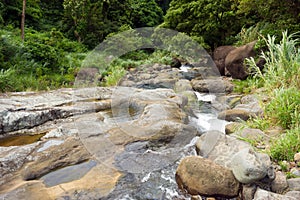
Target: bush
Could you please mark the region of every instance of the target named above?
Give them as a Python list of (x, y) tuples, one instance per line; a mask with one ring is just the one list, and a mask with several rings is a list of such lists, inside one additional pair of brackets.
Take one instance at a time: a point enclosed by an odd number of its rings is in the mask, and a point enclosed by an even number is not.
[(2, 68), (0, 80), (0, 88), (2, 92), (9, 91), (38, 90), (54, 89), (60, 87), (71, 86), (74, 81), (74, 74), (81, 65), (81, 61), (86, 57), (86, 49), (82, 44), (71, 41), (63, 37), (62, 33), (54, 29), (50, 32), (44, 33), (26, 29), (26, 36), (24, 44), (20, 39), (19, 32), (14, 29), (9, 30), (0, 30), (0, 70)]

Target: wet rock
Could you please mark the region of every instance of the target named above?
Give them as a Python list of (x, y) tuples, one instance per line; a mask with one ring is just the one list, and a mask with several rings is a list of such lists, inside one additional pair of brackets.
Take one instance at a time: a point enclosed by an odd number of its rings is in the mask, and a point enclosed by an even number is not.
[(274, 180), (271, 184), (271, 191), (277, 193), (283, 193), (288, 187), (288, 185), (286, 177), (284, 173), (279, 171), (277, 173), (276, 171), (276, 176)]
[(296, 198), (284, 195), (282, 195), (274, 193), (258, 188), (256, 191), (255, 196), (254, 194), (254, 199), (252, 200), (270, 200), (268, 199), (273, 200), (296, 200)]
[(217, 78), (212, 78), (210, 79), (205, 79), (201, 80), (193, 79), (191, 82), (192, 86), (195, 91), (207, 93), (219, 93), (232, 92), (233, 88), (233, 84), (225, 79)]
[(240, 184), (234, 177), (230, 170), (218, 165), (211, 161), (200, 157), (195, 156), (191, 156), (183, 159), (180, 163), (176, 172), (176, 181), (180, 189), (185, 190), (192, 195), (196, 195), (198, 194), (206, 196), (236, 197), (239, 192), (239, 188)]
[(62, 144), (57, 146), (53, 146), (46, 150), (40, 153), (33, 153), (34, 161), (25, 166), (22, 171), (22, 175), (24, 180), (30, 180), (39, 178), (44, 175), (56, 169), (71, 165), (77, 164), (87, 160), (90, 158), (90, 155), (82, 145), (78, 139), (70, 138)]
[(68, 182), (72, 182), (72, 181), (80, 179), (89, 172), (92, 168), (96, 166), (97, 162), (92, 160), (93, 161), (90, 161), (62, 168), (50, 173), (45, 175), (46, 176), (41, 177), (41, 179), (47, 187), (53, 187), (53, 186)]
[(300, 191), (300, 178), (291, 178), (293, 179), (289, 179), (287, 180), (288, 184), (290, 190), (299, 191)]

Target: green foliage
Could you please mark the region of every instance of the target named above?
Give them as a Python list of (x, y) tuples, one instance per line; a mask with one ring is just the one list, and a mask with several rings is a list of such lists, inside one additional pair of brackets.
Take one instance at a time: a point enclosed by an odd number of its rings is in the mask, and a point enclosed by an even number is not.
[(173, 54), (170, 53), (166, 51), (158, 50), (152, 53), (148, 53), (143, 50), (138, 50), (136, 51), (127, 53), (121, 57), (116, 59), (103, 71), (99, 70), (101, 71), (101, 75), (104, 77), (104, 81), (103, 85), (106, 86), (113, 86), (117, 85), (120, 80), (125, 74), (127, 69), (138, 67), (142, 65), (153, 64), (157, 63), (164, 64), (170, 64), (172, 60)]
[(163, 12), (162, 10), (155, 1), (156, 0), (132, 0), (131, 5), (132, 12), (131, 13), (131, 17), (130, 21), (131, 21), (134, 28), (143, 27), (152, 27), (156, 26), (162, 22), (163, 18)]
[(120, 80), (125, 74), (126, 73), (125, 69), (121, 66), (113, 66), (109, 68), (109, 72), (107, 73), (107, 77), (105, 79), (105, 86), (116, 86)]
[(276, 89), (274, 92), (274, 97), (270, 102), (266, 108), (266, 111), (268, 115), (273, 117), (277, 122), (281, 126), (286, 129), (292, 128), (300, 126), (300, 93), (299, 89), (292, 87), (287, 89), (280, 88), (282, 89)]
[(237, 3), (233, 0), (222, 1), (206, 0), (197, 1), (177, 0), (173, 0), (167, 13), (164, 20), (163, 27), (174, 29), (178, 31), (186, 33), (191, 36), (204, 38), (204, 42), (208, 44), (212, 47), (220, 45), (224, 42), (226, 37), (233, 34), (236, 34), (239, 30), (241, 26), (239, 22), (235, 13), (237, 9)]
[(2, 74), (0, 83), (2, 92), (7, 91), (21, 91), (29, 89), (38, 90), (52, 89), (63, 86), (68, 86), (74, 82), (75, 69), (81, 67), (81, 61), (86, 55), (80, 52), (86, 51), (85, 47), (78, 43), (69, 40), (63, 37), (61, 32), (54, 30), (42, 33), (27, 29), (27, 35), (26, 40), (23, 44), (17, 32), (5, 30), (0, 30), (0, 66), (2, 70)]
[(280, 137), (280, 138), (273, 141), (273, 144), (270, 149), (270, 154), (272, 158), (279, 161), (283, 160), (292, 161), (294, 157), (294, 154), (300, 151), (300, 129), (299, 127), (297, 128), (286, 131), (288, 132)]
[[(259, 80), (268, 96), (272, 97), (265, 107), (265, 115), (268, 119), (264, 119), (267, 125), (260, 128), (269, 128), (271, 123), (274, 126), (279, 126), (285, 129), (286, 133), (279, 138), (281, 139), (275, 138), (270, 148), (270, 154), (272, 158), (279, 161), (284, 160), (292, 160), (295, 153), (300, 152), (300, 83), (299, 79), (300, 69), (300, 51), (298, 47), (299, 44), (295, 34), (288, 35), (286, 31), (282, 33), (282, 38), (280, 42), (276, 44), (276, 38), (273, 36), (267, 36), (266, 43), (268, 48), (267, 52), (262, 53), (261, 57), (265, 59), (266, 63), (262, 72), (256, 67), (254, 59), (248, 59), (247, 63), (254, 69), (257, 69), (254, 78)], [(256, 121), (252, 120), (251, 122), (252, 126), (257, 126), (258, 128), (262, 120)], [(257, 82), (254, 87), (258, 87)]]
[(262, 87), (263, 83), (262, 80), (256, 77), (251, 77), (249, 76), (246, 80), (240, 81), (242, 80), (233, 80), (234, 86), (234, 92), (239, 93), (248, 94), (252, 92), (257, 88), (258, 88)]
[(268, 48), (268, 50), (266, 53), (262, 53), (261, 57), (265, 59), (266, 63), (264, 66), (264, 73), (262, 74), (257, 68), (253, 59), (248, 60), (248, 64), (254, 69), (256, 68), (257, 76), (263, 80), (264, 85), (267, 89), (272, 90), (275, 88), (285, 87), (283, 88), (293, 87), (300, 88), (300, 51), (297, 47), (298, 43), (298, 39), (294, 38), (296, 35), (294, 34), (288, 35), (286, 31), (282, 33), (282, 39), (278, 45), (275, 41), (275, 37), (273, 35), (272, 37), (268, 35), (268, 38), (265, 40)]

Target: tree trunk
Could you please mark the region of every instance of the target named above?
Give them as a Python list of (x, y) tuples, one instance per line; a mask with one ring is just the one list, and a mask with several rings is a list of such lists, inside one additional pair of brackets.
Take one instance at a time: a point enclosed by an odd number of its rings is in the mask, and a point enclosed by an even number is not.
[(23, 0), (22, 16), (21, 25), (21, 37), (22, 41), (24, 41), (24, 37), (25, 33), (24, 34), (25, 20), (25, 14), (26, 4), (26, 0)]

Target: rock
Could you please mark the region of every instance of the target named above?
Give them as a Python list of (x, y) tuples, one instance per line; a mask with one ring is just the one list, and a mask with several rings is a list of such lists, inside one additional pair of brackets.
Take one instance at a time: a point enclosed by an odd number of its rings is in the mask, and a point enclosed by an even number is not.
[(82, 145), (78, 139), (70, 138), (63, 143), (57, 146), (53, 146), (46, 150), (42, 152), (41, 156), (40, 153), (35, 153), (31, 155), (35, 158), (34, 161), (25, 166), (22, 171), (22, 175), (24, 180), (31, 180), (39, 178), (44, 175), (56, 169), (63, 167), (80, 163), (90, 158), (90, 155)]
[(218, 114), (218, 119), (223, 119), (227, 121), (241, 121), (239, 120), (247, 121), (249, 118), (253, 116), (252, 114), (247, 111), (243, 109), (231, 109), (223, 111)]
[(231, 51), (237, 48), (233, 46), (220, 46), (215, 49), (213, 53), (213, 60), (215, 63), (221, 75), (224, 76), (225, 74), (225, 61), (226, 57), (229, 53)]
[(291, 178), (293, 179), (289, 179), (287, 180), (288, 184), (290, 190), (296, 191), (300, 191), (300, 178)]
[(270, 143), (271, 138), (262, 131), (260, 129), (244, 128), (243, 129), (237, 130), (235, 131), (234, 135), (239, 137), (247, 139), (256, 143), (253, 144), (257, 145), (255, 146), (261, 148), (265, 148), (265, 145)]
[(99, 69), (95, 67), (82, 67), (78, 73), (77, 72), (76, 80), (77, 84), (78, 82), (85, 83), (95, 83), (97, 80), (96, 79), (99, 74)]
[(234, 137), (226, 136), (222, 133), (218, 131), (208, 131), (201, 136), (198, 140), (196, 144), (197, 151), (199, 155), (209, 159), (215, 162), (215, 163), (231, 169), (237, 180), (243, 183), (252, 183), (262, 179), (268, 180), (272, 181), (275, 177), (273, 168), (270, 161), (270, 158), (265, 154), (255, 152), (249, 144)]
[(243, 127), (243, 124), (242, 124), (238, 122), (234, 122), (227, 124), (225, 127), (225, 132), (226, 134), (230, 134), (235, 132), (239, 130)]
[[(223, 111), (219, 113), (219, 119), (224, 119), (228, 121), (237, 121), (242, 120), (246, 121), (251, 117), (255, 117), (262, 116), (263, 112), (263, 110), (259, 104), (259, 102), (255, 96), (251, 95), (248, 95), (241, 98), (241, 104), (237, 103), (237, 104), (234, 108)], [(225, 100), (226, 103), (228, 103), (228, 100)]]
[(234, 107), (234, 109), (244, 110), (249, 113), (250, 113), (251, 116), (255, 117), (262, 116), (263, 112), (263, 109), (260, 107), (259, 103), (251, 103), (247, 104), (240, 104)]
[(238, 196), (240, 184), (234, 177), (230, 170), (218, 165), (211, 161), (200, 157), (195, 156), (191, 156), (183, 159), (180, 163), (177, 169), (176, 174), (176, 181), (180, 189), (185, 190), (189, 193), (193, 195), (201, 195), (213, 197), (225, 197), (229, 198)]
[(39, 199), (48, 200), (52, 200), (56, 198), (50, 195), (44, 187), (45, 186), (41, 183), (43, 182), (26, 182), (28, 183), (23, 184), (15, 189), (6, 193), (2, 194), (0, 194), (0, 199), (11, 200), (24, 199), (36, 200), (41, 200)]
[(223, 93), (227, 92), (228, 93), (233, 91), (233, 87), (232, 83), (225, 79), (217, 78), (212, 79), (211, 78), (209, 79), (200, 80), (194, 79), (191, 82), (193, 89), (199, 92), (201, 92), (208, 93), (206, 92), (213, 93)]
[(288, 187), (288, 185), (285, 174), (283, 172), (279, 171), (277, 173), (276, 171), (276, 176), (274, 180), (271, 184), (271, 191), (277, 193), (283, 193)]
[(5, 177), (10, 177), (14, 174), (13, 173), (20, 169), (24, 164), (25, 162), (30, 160), (29, 156), (38, 144), (39, 143), (36, 143), (23, 146), (22, 146), (0, 147), (0, 186), (4, 184), (5, 184), (6, 180)]
[(295, 154), (294, 157), (294, 161), (296, 162), (300, 162), (300, 152), (299, 152)]
[(177, 58), (172, 58), (171, 67), (174, 68), (180, 68), (182, 64), (181, 65), (181, 61)]
[(193, 89), (189, 80), (181, 79), (179, 80), (175, 83), (174, 90), (177, 93), (179, 93), (187, 91), (193, 91)]
[(294, 167), (290, 170), (291, 174), (292, 174), (296, 177), (300, 177), (300, 172), (299, 168)]
[(253, 200), (255, 192), (256, 192), (257, 186), (254, 184), (250, 184), (252, 185), (243, 185), (242, 190), (242, 199), (245, 200)]
[(233, 155), (234, 155), (243, 149), (252, 147), (248, 143), (237, 139), (237, 138), (229, 136), (225, 136), (225, 134), (221, 132), (217, 131), (208, 131), (203, 134), (198, 140), (196, 144), (197, 151), (199, 152), (199, 155), (209, 159), (213, 161), (217, 164), (227, 167), (230, 167), (230, 162)]
[(237, 48), (229, 52), (225, 60), (225, 67), (229, 72), (231, 74), (232, 78), (239, 79), (243, 80), (247, 78), (248, 74), (248, 70), (246, 68), (243, 63), (245, 58), (253, 57), (255, 55), (254, 50), (253, 50), (256, 43), (256, 41), (251, 42), (243, 46)]
[(252, 183), (256, 181), (260, 180), (266, 177), (267, 176), (271, 178), (275, 178), (274, 173), (273, 175), (274, 172), (271, 166), (271, 162), (270, 158), (266, 154), (258, 153), (254, 152), (253, 149), (248, 148), (250, 149), (244, 149), (240, 151), (233, 156), (231, 160), (231, 165), (230, 169), (232, 169), (232, 171), (236, 179), (240, 182), (246, 184)]
[[(111, 108), (110, 107), (110, 102), (106, 100), (111, 97), (112, 89), (110, 88), (106, 88), (94, 87), (96, 88), (62, 89), (46, 93), (41, 92), (39, 93), (33, 93), (21, 95), (20, 93), (11, 94), (10, 98), (0, 98), (1, 105), (0, 112), (0, 127), (4, 127), (0, 130), (0, 134), (5, 134), (9, 132), (27, 128), (27, 129), (41, 125), (49, 121), (60, 119), (89, 112), (94, 112)], [(97, 102), (90, 102), (94, 100), (98, 98)]]
[(298, 200), (299, 198), (300, 200), (300, 191), (288, 191), (285, 195), (285, 196), (292, 197)]
[(254, 199), (252, 200), (295, 200), (297, 199), (289, 196), (283, 195), (282, 195), (274, 193), (258, 188), (256, 191), (255, 196), (254, 194)]

